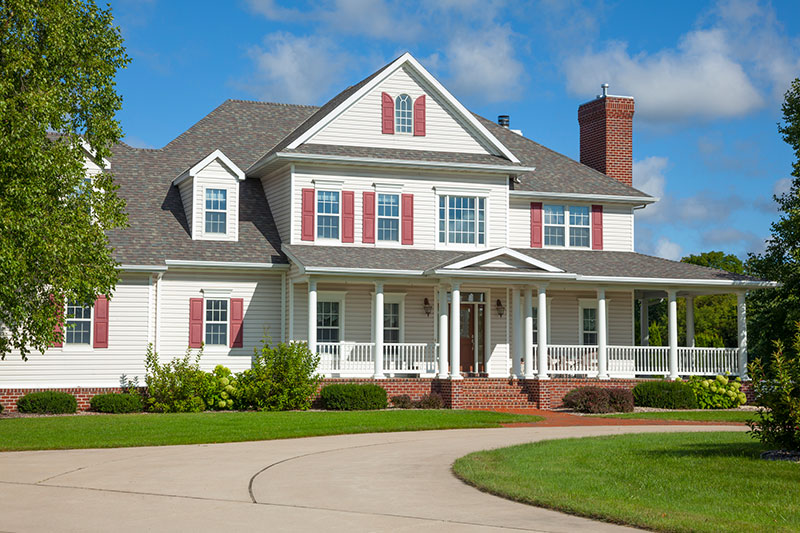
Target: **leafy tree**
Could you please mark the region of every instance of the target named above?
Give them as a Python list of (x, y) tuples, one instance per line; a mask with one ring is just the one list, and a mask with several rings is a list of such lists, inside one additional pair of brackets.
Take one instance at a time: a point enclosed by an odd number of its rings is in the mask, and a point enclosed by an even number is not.
[(96, 162), (110, 157), (110, 147), (121, 139), (121, 128), (114, 115), (121, 107), (121, 97), (115, 92), (114, 75), (128, 63), (119, 30), (114, 26), (110, 9), (99, 9), (92, 0), (0, 0), (0, 275), (0, 321), (7, 333), (0, 336), (0, 359), (16, 348), (24, 357), (34, 349), (42, 352), (62, 335), (55, 331), (65, 301), (93, 302), (97, 294), (112, 294), (118, 275), (104, 231), (125, 225), (124, 202), (119, 198), (110, 173), (102, 173), (86, 183), (83, 163), (88, 152)]
[(774, 198), (779, 207), (779, 219), (771, 225), (771, 236), (764, 254), (750, 254), (746, 266), (747, 273), (765, 279), (779, 281), (782, 285), (776, 289), (752, 292), (748, 300), (748, 343), (750, 351), (765, 360), (770, 357), (773, 340), (780, 340), (785, 347), (785, 353), (788, 357), (797, 356), (796, 345), (792, 342), (796, 323), (800, 320), (800, 78), (793, 81), (782, 106), (783, 122), (777, 127), (784, 141), (792, 147), (795, 157), (792, 173), (793, 178), (789, 191)]

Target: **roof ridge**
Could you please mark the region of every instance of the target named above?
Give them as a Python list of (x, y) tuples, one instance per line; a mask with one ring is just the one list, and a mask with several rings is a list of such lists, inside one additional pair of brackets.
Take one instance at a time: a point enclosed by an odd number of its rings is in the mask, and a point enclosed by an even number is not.
[(307, 104), (295, 104), (279, 102), (275, 102), (255, 100), (239, 99), (233, 98), (229, 98), (224, 101), (227, 102), (231, 102), (251, 104), (269, 105), (278, 106), (292, 107), (315, 108), (319, 108), (319, 106)]

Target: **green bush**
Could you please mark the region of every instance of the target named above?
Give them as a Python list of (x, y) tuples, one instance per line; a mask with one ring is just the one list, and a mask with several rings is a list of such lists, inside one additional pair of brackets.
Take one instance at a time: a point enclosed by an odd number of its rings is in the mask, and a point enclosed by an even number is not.
[(112, 393), (107, 394), (99, 394), (94, 396), (90, 401), (90, 407), (92, 411), (117, 414), (139, 412), (143, 411), (143, 403), (140, 395), (124, 393), (120, 394)]
[(409, 409), (414, 407), (414, 403), (409, 395), (405, 394), (403, 395), (399, 395), (391, 397), (392, 407), (400, 409)]
[(648, 381), (637, 384), (632, 391), (635, 405), (642, 407), (648, 407), (672, 409), (696, 409), (698, 406), (697, 399), (694, 392), (685, 382), (679, 381), (669, 381), (659, 380), (657, 381)]
[(17, 400), (17, 408), (20, 413), (57, 414), (75, 413), (77, 410), (77, 401), (75, 397), (68, 393), (56, 391), (41, 391), (27, 394)]
[(695, 337), (695, 345), (698, 347), (714, 347), (721, 348), (725, 346), (724, 340), (720, 334), (715, 331), (708, 331), (706, 332), (699, 332)]
[(717, 375), (714, 379), (709, 379), (698, 376), (692, 376), (686, 383), (694, 392), (697, 399), (698, 406), (703, 409), (722, 409), (735, 408), (747, 402), (745, 394), (740, 390), (741, 386), (741, 379), (737, 377), (733, 380), (721, 375)]
[(168, 363), (160, 364), (158, 355), (149, 344), (145, 360), (147, 395), (147, 409), (158, 412), (200, 412), (205, 410), (206, 406), (202, 396), (208, 390), (207, 381), (207, 374), (199, 369), (199, 362), (202, 355), (202, 349), (193, 359), (189, 348), (183, 357), (174, 359)]
[[(775, 341), (775, 351), (770, 362), (765, 365), (760, 358), (751, 363), (749, 370), (754, 390), (756, 403), (759, 407), (758, 418), (749, 422), (751, 435), (766, 444), (788, 450), (800, 450), (800, 358), (785, 357), (783, 344)], [(793, 344), (796, 353), (800, 353), (800, 324), (798, 324)]]
[(304, 410), (309, 408), (314, 394), (322, 377), (315, 373), (319, 362), (319, 356), (311, 352), (305, 342), (282, 343), (273, 347), (264, 342), (261, 348), (255, 350), (251, 369), (245, 370), (237, 375), (238, 389), (238, 408), (252, 408), (262, 410)]
[(413, 404), (415, 408), (422, 409), (442, 409), (444, 406), (444, 400), (440, 394), (436, 393), (431, 393), (421, 397), (421, 399), (417, 401)]
[(204, 373), (204, 377), (201, 388), (198, 392), (207, 407), (214, 410), (230, 410), (235, 407), (239, 392), (237, 386), (237, 379), (228, 368), (218, 364), (211, 373)]
[(323, 388), (320, 393), (320, 398), (325, 409), (332, 410), (369, 410), (382, 409), (386, 408), (388, 403), (386, 390), (377, 385), (371, 384), (332, 384)]

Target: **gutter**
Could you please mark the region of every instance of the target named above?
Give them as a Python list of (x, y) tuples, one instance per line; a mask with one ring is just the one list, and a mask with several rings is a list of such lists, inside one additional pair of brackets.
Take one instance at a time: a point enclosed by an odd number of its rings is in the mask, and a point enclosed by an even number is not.
[(645, 205), (657, 202), (660, 198), (649, 196), (639, 197), (616, 195), (582, 194), (561, 193), (553, 192), (523, 191), (512, 191), (508, 194), (512, 197), (539, 199), (570, 200), (592, 200), (621, 203), (628, 203), (638, 205)]
[(263, 263), (247, 262), (233, 262), (211, 261), (174, 260), (173, 260), (165, 260), (167, 267), (194, 268), (250, 269), (267, 270), (289, 270), (290, 264)]

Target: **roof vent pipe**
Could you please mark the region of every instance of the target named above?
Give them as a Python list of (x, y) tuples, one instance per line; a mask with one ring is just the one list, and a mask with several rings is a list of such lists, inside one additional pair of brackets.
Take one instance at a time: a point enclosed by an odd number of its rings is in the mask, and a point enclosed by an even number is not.
[(503, 127), (508, 129), (510, 124), (510, 119), (509, 115), (499, 115), (497, 121), (499, 125)]
[(608, 95), (608, 91), (609, 85), (608, 83), (604, 83), (601, 85), (602, 91), (602, 97), (607, 97)]

